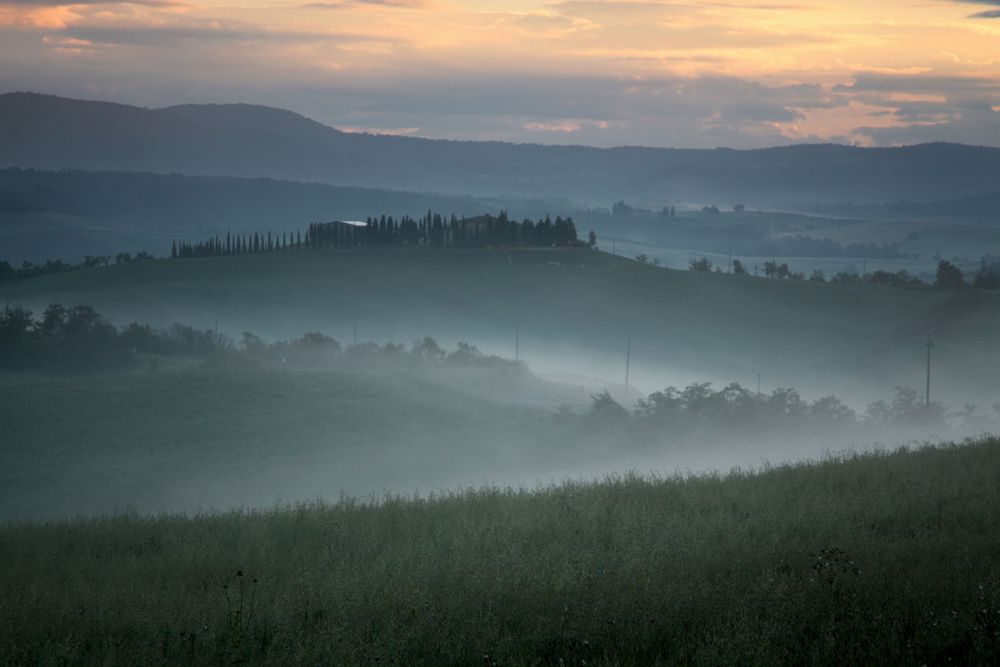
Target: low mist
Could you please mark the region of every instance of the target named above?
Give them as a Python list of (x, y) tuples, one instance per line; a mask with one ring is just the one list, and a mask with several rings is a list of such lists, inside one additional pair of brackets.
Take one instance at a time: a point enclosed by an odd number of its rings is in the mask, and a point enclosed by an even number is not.
[(614, 474), (686, 475), (760, 468), (847, 451), (964, 437), (997, 428), (1000, 410), (927, 404), (916, 390), (901, 387), (867, 403), (857, 394), (841, 398), (763, 381), (702, 376), (643, 362), (642, 347), (628, 339), (618, 354), (542, 342), (514, 327), (506, 346), (495, 337), (481, 348), (456, 336), (412, 338), (407, 342), (372, 342), (350, 328), (346, 341), (319, 331), (277, 340), (244, 330), (239, 336), (178, 324), (160, 328), (141, 323), (115, 326), (92, 307), (51, 305), (37, 315), (22, 307), (7, 307), (0, 327), (7, 345), (0, 362), (7, 371), (0, 386), (8, 447), (3, 452), (0, 518), (50, 518), (122, 512), (203, 512), (352, 497), (376, 502), (388, 495), (419, 496), (479, 486), (535, 487), (569, 479), (591, 480)]

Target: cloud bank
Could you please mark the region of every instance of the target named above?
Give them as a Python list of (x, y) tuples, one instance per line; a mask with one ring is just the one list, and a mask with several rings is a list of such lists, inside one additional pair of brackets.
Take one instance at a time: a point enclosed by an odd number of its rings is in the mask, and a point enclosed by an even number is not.
[[(187, 102), (250, 102), (290, 108), (337, 127), (435, 137), (529, 142), (696, 147), (757, 147), (808, 141), (832, 141), (877, 145), (939, 140), (1000, 144), (1000, 51), (1000, 28), (988, 19), (1000, 12), (1000, 0), (972, 0), (916, 6), (901, 0), (860, 7), (854, 3), (668, 2), (573, 0), (562, 2), (442, 2), (438, 0), (334, 0), (249, 7), (170, 0), (102, 1), (0, 0), (0, 90), (29, 90), (155, 106)], [(970, 17), (970, 4), (983, 9)]]

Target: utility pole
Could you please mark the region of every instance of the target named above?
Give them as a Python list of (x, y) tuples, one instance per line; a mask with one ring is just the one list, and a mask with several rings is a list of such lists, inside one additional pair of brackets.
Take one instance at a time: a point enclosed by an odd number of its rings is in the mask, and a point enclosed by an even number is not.
[(630, 368), (631, 346), (631, 337), (628, 335), (627, 342), (626, 358), (625, 381), (625, 400), (627, 404), (629, 393), (629, 382)]
[(926, 342), (927, 351), (926, 378), (925, 409), (928, 415), (930, 412), (930, 404), (931, 400), (930, 396), (931, 378), (931, 350), (935, 343), (934, 335), (932, 330), (928, 335)]
[(612, 254), (616, 256), (616, 239), (614, 236), (612, 239)]
[(218, 321), (219, 320), (215, 319), (214, 324), (214, 337), (216, 342), (218, 342), (219, 338), (218, 329)]
[(515, 361), (519, 361), (519, 320), (515, 324)]
[(728, 254), (729, 257), (728, 262), (728, 273), (732, 274), (732, 246), (731, 244), (729, 245)]
[(358, 342), (358, 327), (357, 318), (355, 318), (354, 325), (353, 338), (353, 342), (354, 346), (357, 346)]

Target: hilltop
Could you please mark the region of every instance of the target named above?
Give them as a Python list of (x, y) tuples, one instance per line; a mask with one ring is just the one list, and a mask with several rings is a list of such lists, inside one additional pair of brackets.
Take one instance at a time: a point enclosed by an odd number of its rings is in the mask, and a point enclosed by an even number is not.
[(154, 109), (28, 93), (0, 94), (0, 166), (170, 172), (207, 175), (261, 177), (472, 195), (565, 197), (586, 203), (604, 203), (621, 198), (682, 201), (712, 201), (729, 207), (740, 201), (753, 208), (841, 202), (872, 203), (900, 200), (954, 199), (994, 193), (1000, 178), (1000, 149), (952, 144), (927, 144), (893, 148), (861, 148), (838, 145), (804, 145), (755, 150), (691, 150), (626, 147), (608, 149), (439, 140), (346, 133), (284, 110), (248, 105), (185, 105)]

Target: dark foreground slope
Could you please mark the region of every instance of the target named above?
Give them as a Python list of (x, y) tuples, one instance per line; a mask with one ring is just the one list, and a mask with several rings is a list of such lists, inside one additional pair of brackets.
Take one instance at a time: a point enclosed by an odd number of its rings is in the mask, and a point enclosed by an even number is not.
[(849, 201), (858, 203), (957, 198), (993, 193), (1000, 178), (1000, 149), (948, 144), (928, 144), (908, 147), (870, 149), (832, 145), (808, 145), (748, 151), (655, 149), (636, 147), (600, 149), (577, 146), (553, 146), (433, 140), (345, 133), (285, 110), (246, 105), (193, 105), (155, 109), (20, 93), (0, 95), (0, 166), (121, 170), (254, 177), (266, 176), (296, 180), (475, 195), (559, 196), (604, 205), (621, 197), (713, 202), (728, 206), (742, 201), (752, 208)]
[(995, 438), (961, 446), (862, 456), (725, 476), (672, 479), (629, 477), (532, 491), (489, 489), (423, 500), (387, 499), (373, 506), (353, 502), (221, 515), (105, 518), (88, 521), (0, 525), (0, 662), (7, 664), (498, 664), (995, 664), (1000, 657), (1000, 443)]
[(632, 336), (632, 383), (644, 392), (708, 379), (752, 385), (761, 371), (764, 391), (777, 386), (795, 387), (815, 396), (834, 393), (857, 405), (892, 394), (894, 385), (923, 387), (926, 332), (935, 330), (935, 397), (956, 406), (969, 401), (987, 408), (994, 400), (1000, 355), (994, 342), (1000, 334), (1000, 295), (987, 292), (955, 292), (825, 284), (661, 269), (602, 253), (558, 250), (436, 251), (366, 249), (350, 252), (307, 251), (206, 259), (162, 260), (90, 269), (34, 278), (0, 287), (0, 299), (41, 311), (48, 303), (91, 304), (121, 325), (136, 320), (162, 326), (180, 322), (202, 328), (215, 326), (236, 338), (246, 329), (269, 338), (291, 338), (313, 330), (350, 342), (356, 322), (361, 340), (410, 342), (429, 334), (450, 347), (460, 339), (505, 356), (513, 356), (515, 328), (520, 323), (520, 357), (539, 373), (596, 378), (616, 384), (623, 382), (626, 340)]

